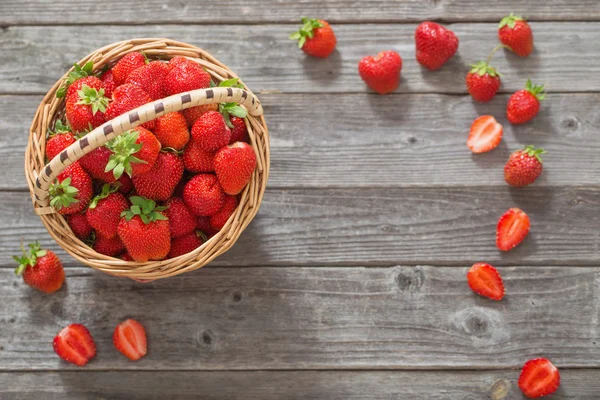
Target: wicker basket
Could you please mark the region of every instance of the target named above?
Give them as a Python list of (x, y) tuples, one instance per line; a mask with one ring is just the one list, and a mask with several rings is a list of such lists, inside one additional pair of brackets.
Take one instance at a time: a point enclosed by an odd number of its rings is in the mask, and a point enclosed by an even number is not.
[[(111, 275), (127, 277), (137, 280), (152, 280), (169, 277), (197, 269), (207, 264), (230, 248), (257, 213), (264, 193), (268, 177), (270, 160), (268, 131), (264, 120), (262, 107), (256, 97), (245, 87), (241, 89), (222, 87), (195, 90), (152, 102), (107, 122), (94, 130), (58, 155), (46, 165), (45, 158), (46, 133), (56, 120), (64, 115), (64, 102), (55, 94), (68, 74), (64, 75), (46, 95), (38, 108), (33, 120), (25, 156), (25, 171), (35, 210), (51, 235), (65, 251), (81, 262)], [(245, 119), (251, 141), (257, 157), (257, 167), (248, 186), (242, 192), (237, 210), (220, 232), (194, 251), (173, 259), (141, 263), (129, 262), (99, 254), (75, 236), (64, 218), (49, 206), (48, 189), (50, 183), (68, 166), (86, 154), (122, 133), (143, 123), (165, 114), (200, 105), (221, 102), (238, 102), (247, 108), (249, 116)], [(167, 60), (175, 56), (185, 56), (203, 66), (212, 76), (214, 81), (221, 81), (238, 76), (201, 48), (168, 39), (145, 38), (128, 40), (112, 44), (95, 51), (80, 61), (80, 65), (92, 60), (96, 71), (113, 64), (126, 54), (135, 51), (143, 51), (149, 58)]]

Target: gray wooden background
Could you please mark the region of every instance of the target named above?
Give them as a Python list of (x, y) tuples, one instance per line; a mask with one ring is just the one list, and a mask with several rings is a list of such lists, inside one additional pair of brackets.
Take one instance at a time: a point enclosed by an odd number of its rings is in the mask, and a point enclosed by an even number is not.
[[(600, 399), (600, 179), (600, 68), (600, 2), (595, 0), (482, 1), (478, 0), (313, 0), (291, 1), (230, 0), (221, 2), (0, 0), (0, 290), (0, 399), (495, 399), (521, 399), (516, 383), (521, 365), (529, 358), (547, 356), (561, 369), (562, 386), (553, 399)], [(22, 168), (29, 123), (43, 95), (74, 61), (103, 45), (132, 37), (168, 37), (201, 46), (241, 75), (263, 101), (272, 140), (272, 174), (260, 213), (233, 249), (208, 267), (179, 277), (147, 284), (109, 277), (79, 264), (59, 250), (32, 211)], [(497, 53), (493, 64), (504, 74), (501, 94), (487, 105), (474, 104), (464, 90), (465, 65), (485, 57), (496, 43), (497, 21), (512, 10), (532, 20), (536, 49), (528, 59)], [(67, 286), (51, 297), (31, 290), (14, 276), (11, 255), (17, 252), (21, 238), (40, 241), (61, 255), (67, 269)], [(448, 24), (460, 38), (459, 53), (439, 72), (424, 72), (415, 61), (413, 35), (417, 22), (431, 18)], [(402, 86), (392, 96), (370, 94), (356, 74), (360, 57), (390, 48), (399, 51), (404, 61)], [(329, 19), (338, 37), (338, 51), (325, 61), (306, 58), (287, 38), (302, 15)], [(89, 326), (98, 346), (98, 355), (84, 370), (62, 363), (52, 351), (51, 339), (64, 326), (75, 321)], [(502, 167), (510, 152), (526, 143), (542, 146), (548, 151), (543, 176), (530, 188), (512, 190), (503, 182)], [(506, 122), (503, 111), (509, 94), (523, 86), (528, 76), (551, 90), (535, 122), (515, 128)], [(512, 205), (523, 208), (532, 218), (533, 229), (523, 246), (501, 255), (494, 244), (496, 218)], [(149, 355), (135, 364), (120, 356), (111, 344), (112, 328), (125, 317), (136, 317), (147, 327)], [(472, 294), (465, 281), (466, 268), (478, 260), (496, 264), (504, 278), (508, 297), (498, 304)], [(464, 144), (471, 121), (482, 113), (495, 115), (506, 126), (502, 146), (487, 155), (472, 156)]]

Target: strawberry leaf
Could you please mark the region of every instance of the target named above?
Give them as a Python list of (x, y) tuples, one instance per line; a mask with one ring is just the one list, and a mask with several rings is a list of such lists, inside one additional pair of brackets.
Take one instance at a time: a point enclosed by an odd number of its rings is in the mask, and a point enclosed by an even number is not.
[(107, 146), (113, 153), (110, 157), (105, 169), (105, 172), (113, 171), (114, 178), (119, 179), (126, 172), (130, 177), (132, 174), (132, 163), (147, 163), (133, 155), (142, 149), (142, 144), (136, 142), (138, 138), (139, 134), (136, 130), (130, 130), (110, 141)]
[(163, 206), (157, 206), (155, 201), (139, 196), (132, 196), (130, 199), (132, 205), (129, 210), (125, 210), (120, 215), (130, 221), (134, 216), (139, 216), (143, 223), (146, 224), (161, 220), (169, 220), (161, 211), (163, 211), (167, 208)]
[(93, 69), (93, 62), (89, 60), (82, 68), (79, 64), (75, 63), (73, 71), (69, 72), (65, 81), (63, 85), (59, 89), (56, 94), (56, 97), (61, 98), (65, 97), (67, 91), (70, 85), (77, 80), (88, 76), (92, 75)]
[(79, 100), (76, 104), (91, 105), (93, 115), (95, 115), (98, 111), (105, 112), (109, 102), (108, 98), (104, 96), (104, 89), (98, 89), (92, 88), (87, 85), (83, 85), (81, 90), (77, 91)]
[(77, 196), (79, 192), (79, 190), (71, 185), (71, 177), (68, 177), (61, 182), (56, 182), (51, 184), (49, 189), (50, 199), (50, 205), (58, 210), (68, 207), (73, 204), (78, 202)]
[(301, 19), (302, 25), (297, 32), (295, 32), (290, 35), (290, 40), (298, 40), (298, 47), (301, 48), (303, 47), (307, 39), (312, 39), (314, 35), (314, 30), (322, 27), (325, 25), (317, 19), (303, 18)]

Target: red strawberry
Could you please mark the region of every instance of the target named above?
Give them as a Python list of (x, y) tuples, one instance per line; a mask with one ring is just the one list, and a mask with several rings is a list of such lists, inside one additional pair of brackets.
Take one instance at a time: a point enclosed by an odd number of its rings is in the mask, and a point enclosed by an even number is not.
[(165, 205), (168, 208), (164, 211), (169, 220), (171, 237), (176, 238), (187, 234), (194, 231), (196, 228), (196, 217), (189, 209), (181, 198), (173, 197), (167, 201)]
[(237, 142), (243, 142), (250, 143), (250, 139), (244, 118), (241, 118), (234, 116), (229, 119), (234, 128), (231, 128), (231, 135), (230, 144)]
[(98, 253), (113, 257), (117, 256), (125, 251), (125, 247), (120, 238), (116, 236), (111, 238), (106, 238), (100, 235), (97, 235), (93, 246), (94, 251)]
[[(148, 103), (152, 102), (153, 100), (145, 91), (136, 85), (128, 84), (123, 84), (115, 89), (113, 93), (113, 102), (107, 107), (105, 115), (106, 120), (109, 121), (117, 117), (141, 106)], [(141, 126), (152, 131), (155, 125), (155, 120), (146, 122)]]
[(141, 126), (124, 133), (112, 140), (107, 145), (113, 153), (110, 157), (108, 164), (106, 166), (105, 171), (112, 171), (116, 179), (120, 178), (124, 172), (131, 177), (140, 175), (150, 171), (153, 167), (158, 157), (161, 147), (160, 143), (154, 135), (146, 129)]
[(511, 154), (504, 168), (504, 173), (505, 181), (510, 185), (516, 187), (524, 187), (534, 182), (542, 172), (543, 167), (541, 155), (546, 153), (546, 151), (542, 149), (537, 149), (533, 146), (530, 145), (521, 150), (517, 150)]
[(53, 340), (53, 347), (58, 356), (67, 362), (72, 363), (80, 367), (86, 365), (96, 354), (96, 347), (93, 339), (88, 329), (84, 326), (80, 324), (71, 324), (61, 330)]
[(483, 102), (488, 102), (494, 98), (501, 84), (500, 75), (497, 71), (486, 62), (482, 61), (472, 65), (472, 69), (466, 74), (466, 86), (469, 93), (476, 101)]
[(16, 275), (22, 275), (25, 283), (38, 290), (47, 293), (53, 293), (59, 290), (62, 286), (65, 278), (64, 269), (58, 257), (51, 251), (41, 249), (40, 244), (38, 242), (29, 245), (30, 251), (28, 254), (21, 244), (22, 256), (13, 258), (19, 264), (15, 271)]
[(467, 280), (470, 287), (474, 292), (482, 296), (487, 297), (493, 300), (500, 300), (504, 297), (505, 291), (502, 279), (496, 268), (489, 264), (485, 263), (475, 263), (469, 270), (467, 274)]
[(127, 54), (118, 61), (112, 69), (113, 77), (116, 86), (119, 86), (123, 84), (131, 73), (138, 68), (146, 65), (146, 59), (144, 55), (138, 52), (133, 52)]
[[(82, 90), (84, 86), (88, 86), (90, 88), (95, 89), (98, 91), (105, 90), (104, 83), (102, 80), (95, 76), (86, 76), (88, 77), (83, 77), (74, 81), (69, 87), (66, 93), (66, 97), (67, 99), (71, 97), (76, 97), (78, 92)], [(108, 100), (109, 98), (104, 91), (104, 95)]]
[(498, 146), (503, 136), (503, 126), (497, 122), (493, 116), (485, 115), (475, 119), (470, 129), (467, 145), (473, 153), (481, 153), (490, 151)]
[(107, 239), (114, 238), (117, 234), (117, 228), (120, 221), (120, 216), (122, 212), (129, 208), (129, 203), (122, 193), (117, 192), (118, 186), (116, 185), (105, 184), (102, 189), (101, 193), (91, 201), (86, 214), (88, 223), (96, 230), (97, 234)]
[(196, 62), (189, 59), (184, 56), (176, 56), (171, 59), (167, 65), (169, 71), (181, 65), (186, 64), (194, 64), (198, 65)]
[(238, 200), (236, 196), (226, 195), (224, 203), (222, 209), (218, 212), (210, 217), (210, 225), (213, 229), (217, 231), (221, 230), (228, 220), (234, 213), (238, 205)]
[(210, 221), (211, 217), (205, 216), (201, 216), (197, 217), (197, 223), (196, 227), (209, 238), (213, 236), (217, 233), (218, 233), (218, 230), (216, 230), (211, 226)]
[(213, 160), (215, 153), (204, 151), (201, 147), (198, 141), (192, 139), (185, 148), (183, 154), (183, 158), (185, 169), (191, 172), (210, 172), (214, 171)]
[(147, 341), (145, 329), (139, 322), (133, 319), (127, 319), (119, 324), (115, 329), (113, 336), (113, 343), (116, 349), (131, 360), (137, 360), (146, 355), (147, 353)]
[(132, 257), (127, 253), (124, 253), (120, 255), (120, 258), (125, 261), (132, 261), (132, 262), (134, 261)]
[(509, 98), (506, 111), (508, 120), (513, 124), (522, 124), (527, 122), (534, 118), (538, 114), (540, 107), (540, 101), (544, 99), (545, 97), (544, 89), (545, 85), (538, 86), (532, 84), (531, 80), (527, 80), (526, 85), (526, 89), (523, 89), (516, 92)]
[(438, 24), (430, 21), (425, 21), (418, 26), (415, 32), (416, 52), (416, 59), (422, 65), (431, 70), (435, 70), (440, 68), (456, 53), (459, 44), (459, 40), (453, 32)]
[(528, 234), (530, 229), (530, 220), (527, 214), (518, 208), (511, 208), (502, 215), (497, 224), (496, 237), (496, 243), (499, 250), (508, 251), (520, 244)]
[(57, 182), (51, 184), (49, 189), (50, 199), (50, 205), (56, 209), (61, 214), (65, 215), (78, 213), (84, 210), (89, 202), (93, 194), (92, 181), (89, 175), (83, 169), (78, 162), (75, 162), (58, 175)]
[(169, 221), (163, 212), (166, 207), (157, 207), (155, 201), (138, 196), (134, 196), (129, 199), (133, 204), (130, 209), (122, 213), (122, 217), (118, 227), (118, 234), (125, 246), (130, 256), (137, 262), (145, 262), (149, 260), (161, 260), (165, 258), (169, 252), (171, 243)]
[(210, 87), (211, 78), (210, 74), (204, 70), (201, 66), (193, 62), (181, 63), (172, 68), (165, 78), (165, 88), (168, 94), (172, 95), (197, 89), (206, 88)]
[(219, 212), (223, 206), (225, 199), (225, 194), (218, 181), (216, 176), (212, 174), (198, 174), (191, 179), (186, 185), (184, 189), (183, 198), (189, 209), (195, 214), (199, 216), (211, 216)]
[(141, 88), (154, 100), (162, 99), (168, 96), (165, 87), (165, 80), (169, 70), (164, 62), (157, 61), (154, 61), (142, 66), (131, 72), (124, 83), (136, 85)]
[(48, 160), (51, 160), (61, 152), (72, 144), (75, 143), (76, 139), (68, 127), (63, 124), (60, 120), (57, 120), (55, 126), (54, 132), (50, 132), (49, 138), (46, 142), (46, 156)]
[(528, 23), (522, 18), (511, 13), (510, 15), (503, 18), (499, 24), (498, 34), (500, 42), (509, 47), (519, 56), (524, 57), (528, 56), (533, 50), (533, 38), (532, 31)]
[(194, 250), (202, 245), (203, 243), (202, 239), (194, 232), (175, 238), (172, 243), (171, 249), (167, 257), (168, 258), (174, 258), (188, 253)]
[(205, 113), (197, 120), (192, 128), (191, 134), (194, 140), (198, 142), (199, 146), (205, 151), (210, 152), (215, 152), (229, 143), (231, 138), (231, 131), (227, 126), (224, 118), (219, 112), (213, 111), (209, 111)]
[(106, 167), (113, 153), (107, 146), (102, 146), (93, 150), (89, 153), (80, 158), (79, 162), (84, 169), (90, 174), (92, 178), (108, 183), (114, 182), (115, 178), (113, 172), (106, 172)]
[(104, 86), (105, 92), (105, 96), (112, 99), (112, 95), (116, 87), (112, 70), (110, 69), (109, 69), (102, 74), (100, 78), (102, 81)]
[(400, 82), (400, 73), (402, 66), (402, 59), (398, 53), (392, 50), (380, 52), (376, 57), (368, 56), (361, 59), (358, 65), (358, 70), (360, 75), (363, 80), (371, 89), (380, 94), (384, 94), (392, 92), (397, 88)]
[[(109, 98), (105, 97), (103, 88), (97, 89), (84, 84), (81, 89), (71, 95), (67, 95), (65, 110), (66, 117), (73, 131), (78, 132), (82, 132), (90, 128), (95, 128), (101, 125), (105, 122), (105, 112), (107, 109)], [(69, 89), (69, 91), (77, 87), (77, 81)], [(101, 83), (98, 78), (94, 78), (97, 80)]]
[(116, 181), (118, 181), (120, 185), (119, 186), (118, 191), (123, 194), (129, 194), (134, 188), (132, 179), (126, 174), (124, 174)]
[(548, 395), (554, 393), (558, 388), (560, 384), (560, 374), (558, 369), (546, 358), (538, 358), (527, 361), (523, 367), (518, 382), (518, 386), (525, 395), (530, 398), (536, 398)]
[(71, 229), (77, 238), (84, 239), (90, 236), (92, 232), (92, 228), (88, 222), (85, 214), (72, 214), (67, 217), (67, 221)]
[(327, 58), (335, 49), (337, 41), (336, 37), (330, 25), (325, 20), (321, 20), (306, 18), (301, 19), (302, 24), (301, 28), (290, 36), (290, 39), (298, 41), (298, 47), (302, 49), (305, 53), (311, 56), (321, 58)]
[(182, 111), (187, 123), (189, 128), (191, 129), (195, 122), (200, 116), (208, 111), (216, 111), (220, 108), (218, 104), (205, 104), (207, 105), (198, 106), (189, 108)]
[(176, 150), (182, 150), (188, 142), (190, 138), (190, 134), (185, 117), (180, 112), (171, 112), (155, 120), (155, 128), (153, 132), (161, 144), (163, 148), (166, 147), (172, 148)]
[(172, 197), (175, 188), (183, 175), (184, 167), (183, 162), (180, 157), (176, 154), (168, 152), (160, 152), (153, 167), (147, 172), (143, 174), (133, 176), (132, 181), (138, 195), (151, 199), (159, 201), (165, 201)]
[(257, 160), (254, 150), (250, 145), (242, 142), (237, 142), (223, 148), (216, 153), (214, 160), (214, 164), (215, 172), (222, 187), (225, 193), (232, 195), (240, 193), (249, 182), (256, 167)]
[[(93, 61), (88, 61), (85, 65), (81, 66), (75, 62), (73, 71), (69, 72), (69, 73), (64, 83), (59, 89), (56, 94), (56, 98), (64, 98), (67, 94), (69, 87), (76, 81), (89, 76), (92, 76), (93, 70)], [(81, 89), (80, 85), (77, 90)]]

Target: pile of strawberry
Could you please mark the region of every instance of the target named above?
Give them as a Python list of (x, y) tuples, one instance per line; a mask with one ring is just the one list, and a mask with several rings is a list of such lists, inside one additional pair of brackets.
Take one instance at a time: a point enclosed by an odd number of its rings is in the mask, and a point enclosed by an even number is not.
[[(74, 234), (92, 246), (98, 253), (138, 262), (178, 257), (195, 249), (221, 229), (237, 209), (240, 194), (250, 180), (257, 163), (245, 121), (247, 110), (233, 102), (195, 107), (165, 115), (122, 134), (105, 145), (90, 152), (64, 170), (50, 188), (50, 205), (65, 216)], [(197, 63), (184, 57), (174, 57), (168, 62), (148, 60), (143, 53), (133, 52), (124, 56), (111, 68), (97, 76), (93, 74), (93, 64), (76, 65), (56, 95), (65, 98), (65, 121), (57, 120), (46, 142), (46, 156), (49, 161), (77, 140), (105, 122), (145, 104), (175, 94), (214, 86), (211, 75)], [(219, 86), (243, 87), (236, 78), (219, 82)]]

